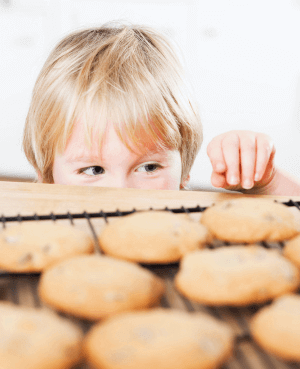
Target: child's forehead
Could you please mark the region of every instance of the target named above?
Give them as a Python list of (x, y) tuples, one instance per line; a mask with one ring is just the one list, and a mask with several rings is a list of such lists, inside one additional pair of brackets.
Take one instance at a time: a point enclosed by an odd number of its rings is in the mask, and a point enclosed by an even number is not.
[[(64, 154), (69, 158), (72, 159), (80, 157), (86, 157), (97, 158), (104, 150), (106, 155), (115, 154), (117, 149), (121, 147), (121, 150), (126, 147), (125, 143), (121, 141), (114, 127), (113, 123), (107, 121), (103, 126), (105, 132), (101, 132), (102, 138), (102, 145), (100, 145), (99, 134), (100, 136), (99, 128), (92, 129), (92, 134), (91, 145), (88, 144), (86, 134), (86, 129), (82, 120), (78, 120), (74, 125), (71, 135), (68, 139)], [(151, 137), (147, 137), (146, 133), (139, 132), (140, 135), (143, 135), (142, 139), (143, 141), (143, 146), (136, 149), (134, 152), (136, 156), (146, 157), (157, 153), (161, 153), (167, 150), (161, 148)]]

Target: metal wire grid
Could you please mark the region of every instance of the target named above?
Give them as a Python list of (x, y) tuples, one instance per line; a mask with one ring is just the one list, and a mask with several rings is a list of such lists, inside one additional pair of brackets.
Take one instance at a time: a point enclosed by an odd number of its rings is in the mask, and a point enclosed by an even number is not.
[[(251, 338), (249, 327), (249, 321), (254, 313), (259, 310), (260, 306), (251, 306), (239, 308), (231, 307), (216, 307), (206, 306), (190, 301), (178, 293), (173, 286), (173, 279), (178, 270), (178, 264), (173, 264), (169, 265), (142, 265), (164, 279), (167, 287), (161, 302), (162, 307), (179, 309), (192, 312), (199, 311), (205, 312), (229, 324), (234, 330), (236, 334), (235, 350), (233, 356), (223, 365), (221, 369), (300, 369), (300, 363), (288, 363), (280, 360), (268, 354), (257, 345)], [(26, 300), (31, 299), (31, 305), (37, 307), (41, 307), (42, 305), (38, 297), (37, 289), (39, 278), (39, 273), (24, 273), (20, 274), (16, 273), (2, 272), (0, 277), (8, 280), (8, 284), (5, 298), (16, 304), (22, 305), (23, 299), (26, 294)], [(64, 214), (57, 214), (25, 216), (18, 215), (13, 217), (9, 217), (2, 215), (0, 219), (2, 223), (3, 228), (6, 228), (6, 222), (12, 222), (33, 221), (69, 219), (72, 225), (74, 225), (74, 219), (86, 219), (93, 236), (95, 244), (95, 251), (101, 253), (96, 232), (91, 220), (93, 218), (103, 218), (107, 224), (110, 217), (118, 217), (130, 214), (138, 211), (134, 209), (130, 211), (123, 211), (107, 212), (101, 211), (97, 213), (91, 213), (85, 212), (76, 214), (68, 212)], [(204, 211), (207, 207), (203, 207), (199, 206), (188, 208), (183, 206), (180, 208), (173, 208), (155, 209), (160, 210), (170, 211), (174, 213), (198, 213)], [(285, 243), (281, 242), (273, 243), (261, 242), (261, 245), (267, 248), (277, 248), (282, 249)], [(92, 323), (85, 321), (76, 319), (84, 331), (88, 331)], [(300, 210), (300, 202), (290, 201), (282, 203), (289, 207), (293, 206)], [(208, 246), (212, 248), (231, 244), (218, 242)], [(85, 368), (89, 368), (86, 366), (80, 366), (75, 369)], [(75, 320), (74, 318), (68, 316), (69, 319)], [(155, 210), (152, 208), (148, 210)]]

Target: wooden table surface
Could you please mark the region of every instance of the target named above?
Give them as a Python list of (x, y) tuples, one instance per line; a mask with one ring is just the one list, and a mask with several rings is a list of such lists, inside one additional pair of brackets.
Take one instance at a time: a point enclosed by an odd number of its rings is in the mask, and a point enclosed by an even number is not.
[[(26, 216), (35, 214), (40, 215), (75, 213), (85, 212), (90, 213), (102, 211), (106, 212), (123, 211), (130, 211), (134, 208), (140, 210), (152, 208), (156, 209), (185, 207), (189, 208), (199, 206), (206, 207), (223, 200), (247, 195), (212, 192), (188, 191), (144, 190), (105, 188), (57, 185), (19, 182), (0, 182), (0, 215), (5, 217), (21, 215)], [(233, 356), (223, 365), (221, 369), (291, 369), (300, 368), (300, 363), (287, 363), (272, 356), (268, 355), (253, 342), (250, 336), (248, 323), (257, 307), (233, 308), (226, 307), (210, 308), (184, 299), (173, 287), (173, 278), (178, 270), (178, 265), (164, 266), (157, 266), (149, 267), (155, 273), (164, 278), (166, 285), (166, 293), (162, 300), (162, 306), (188, 311), (204, 311), (226, 322), (231, 325), (238, 337)], [(2, 276), (0, 280), (3, 284), (1, 299), (10, 301), (16, 304), (47, 309), (39, 300), (37, 293), (37, 288), (39, 276), (22, 275), (18, 276)], [(91, 221), (84, 219), (76, 219), (74, 223), (75, 227), (88, 229), (95, 236), (106, 223), (102, 217)], [(263, 196), (283, 202), (290, 200), (300, 201), (300, 197), (276, 196)], [(89, 328), (88, 323), (77, 321), (85, 331)], [(89, 368), (87, 364), (80, 364), (77, 369)], [(69, 219), (57, 221), (69, 223)], [(200, 217), (201, 213), (192, 215)]]
[[(228, 198), (244, 196), (251, 197), (258, 197), (253, 195), (243, 195), (234, 193), (195, 191), (150, 190), (125, 189), (93, 187), (89, 186), (74, 186), (19, 182), (6, 182), (0, 182), (0, 213), (7, 215), (26, 214), (34, 214), (32, 213), (47, 214), (50, 212), (61, 213), (68, 211), (73, 212), (79, 212), (86, 211), (90, 212), (123, 210), (139, 209), (172, 207), (180, 207), (208, 206), (215, 202), (221, 201)], [(274, 198), (284, 202), (291, 198), (288, 196), (259, 196), (261, 197)], [(292, 198), (299, 201), (300, 196)]]

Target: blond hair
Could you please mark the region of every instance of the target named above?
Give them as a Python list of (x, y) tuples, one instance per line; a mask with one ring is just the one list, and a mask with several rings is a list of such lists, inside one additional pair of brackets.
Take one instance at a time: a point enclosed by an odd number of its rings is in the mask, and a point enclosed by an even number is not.
[(140, 152), (146, 149), (143, 137), (150, 138), (158, 147), (179, 150), (182, 161), (182, 178), (187, 177), (202, 142), (202, 127), (196, 107), (192, 103), (183, 77), (182, 67), (169, 41), (161, 34), (149, 27), (109, 23), (100, 27), (76, 31), (59, 42), (47, 59), (36, 81), (24, 131), (23, 148), (27, 158), (46, 183), (53, 183), (52, 169), (56, 152), (63, 152), (76, 122), (80, 119), (84, 122), (86, 143), (90, 145), (96, 128), (100, 143), (108, 121), (112, 121), (120, 139), (130, 150)]

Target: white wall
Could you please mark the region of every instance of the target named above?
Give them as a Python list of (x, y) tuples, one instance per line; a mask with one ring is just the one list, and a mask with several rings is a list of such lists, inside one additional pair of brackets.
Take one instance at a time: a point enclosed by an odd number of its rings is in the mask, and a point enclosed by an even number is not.
[(204, 144), (191, 173), (191, 186), (209, 188), (211, 168), (206, 153), (206, 146), (213, 136), (231, 129), (249, 129), (269, 133), (277, 146), (276, 164), (300, 177), (300, 166), (298, 162), (298, 145), (300, 134), (300, 0), (222, 0), (150, 1), (42, 0), (10, 0), (0, 0), (0, 114), (1, 118), (0, 145), (0, 175), (13, 176), (35, 176), (21, 150), (22, 132), (35, 79), (50, 50), (59, 39), (71, 30), (84, 26), (101, 24), (107, 21), (121, 19), (153, 26), (160, 29), (173, 39), (180, 49), (188, 77), (194, 89), (204, 125)]

